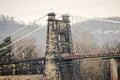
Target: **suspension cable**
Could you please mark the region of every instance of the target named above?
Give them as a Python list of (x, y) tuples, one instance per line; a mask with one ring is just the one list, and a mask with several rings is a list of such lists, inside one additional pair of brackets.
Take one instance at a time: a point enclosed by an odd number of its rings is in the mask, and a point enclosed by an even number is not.
[[(26, 27), (23, 27), (16, 31), (8, 35), (9, 36), (11, 36), (23, 30), (29, 26), (24, 26)], [(38, 20), (42, 20), (46, 15), (45, 13), (45, 15), (36, 20), (34, 20), (34, 23), (38, 21)], [(0, 39), (0, 41), (3, 41), (5, 39)]]

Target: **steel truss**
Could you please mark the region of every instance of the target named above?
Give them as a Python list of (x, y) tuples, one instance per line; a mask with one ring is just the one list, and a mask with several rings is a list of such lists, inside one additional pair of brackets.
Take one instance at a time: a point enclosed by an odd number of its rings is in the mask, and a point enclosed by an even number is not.
[(25, 60), (21, 60), (17, 61), (4, 63), (0, 64), (0, 75), (20, 75), (35, 74), (43, 74), (44, 69), (45, 65), (45, 58), (39, 58), (37, 59)]

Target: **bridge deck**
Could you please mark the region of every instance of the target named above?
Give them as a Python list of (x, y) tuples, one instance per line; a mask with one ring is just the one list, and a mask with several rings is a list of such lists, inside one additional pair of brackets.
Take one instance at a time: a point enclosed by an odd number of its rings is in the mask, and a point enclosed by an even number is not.
[(103, 54), (95, 55), (88, 55), (74, 54), (65, 54), (61, 55), (62, 59), (80, 59), (93, 58), (98, 58), (107, 59), (116, 58), (120, 58), (120, 54), (116, 54), (102, 55)]

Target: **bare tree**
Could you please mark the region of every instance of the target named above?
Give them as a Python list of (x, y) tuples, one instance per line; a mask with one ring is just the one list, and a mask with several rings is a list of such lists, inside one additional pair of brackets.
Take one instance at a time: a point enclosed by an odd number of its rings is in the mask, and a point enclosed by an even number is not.
[(33, 38), (25, 38), (21, 40), (15, 43), (17, 44), (14, 44), (14, 51), (13, 51), (15, 55), (16, 58), (21, 60), (22, 59), (32, 59), (36, 57), (34, 56), (38, 54), (35, 53), (35, 48), (36, 48), (35, 44), (36, 40)]

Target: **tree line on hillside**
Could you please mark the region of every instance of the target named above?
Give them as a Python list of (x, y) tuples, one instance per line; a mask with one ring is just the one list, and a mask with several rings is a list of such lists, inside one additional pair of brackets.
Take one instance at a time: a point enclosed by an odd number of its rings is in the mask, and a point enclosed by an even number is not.
[(36, 42), (34, 38), (25, 38), (21, 40), (20, 40), (14, 44), (12, 44), (11, 37), (10, 36), (6, 38), (0, 43), (0, 63), (5, 62), (9, 62), (13, 61), (17, 59), (18, 60), (24, 60), (38, 58), (38, 56), (39, 52), (37, 51), (36, 50), (35, 42)]

